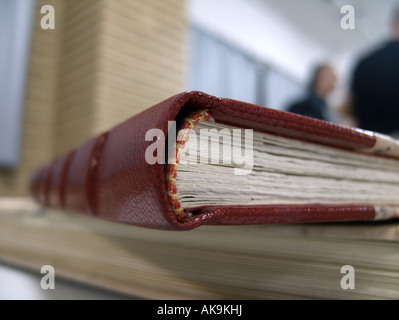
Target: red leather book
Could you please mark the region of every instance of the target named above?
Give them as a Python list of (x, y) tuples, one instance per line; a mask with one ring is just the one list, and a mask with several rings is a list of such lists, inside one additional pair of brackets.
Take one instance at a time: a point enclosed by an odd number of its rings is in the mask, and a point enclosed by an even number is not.
[[(154, 140), (146, 139), (146, 134), (152, 129), (157, 129), (160, 133), (159, 138), (168, 136), (170, 121), (177, 121), (179, 128), (188, 124), (192, 127), (204, 118), (204, 114), (215, 123), (239, 128), (248, 129), (293, 141), (300, 141), (334, 149), (367, 154), (370, 159), (381, 158), (399, 162), (398, 142), (384, 136), (255, 105), (233, 100), (219, 98), (199, 92), (185, 92), (172, 97), (150, 108), (66, 154), (59, 157), (49, 164), (36, 171), (31, 180), (31, 192), (36, 201), (46, 206), (55, 207), (84, 213), (113, 221), (161, 229), (187, 230), (203, 225), (232, 225), (367, 220), (384, 219), (398, 217), (398, 206), (399, 200), (381, 204), (365, 203), (293, 202), (220, 205), (204, 205), (192, 207), (182, 207), (177, 196), (176, 183), (176, 169), (179, 164), (157, 163), (148, 163), (145, 155)], [(163, 154), (157, 159), (166, 158), (166, 141), (160, 140), (164, 147)], [(184, 121), (188, 117), (191, 121)]]

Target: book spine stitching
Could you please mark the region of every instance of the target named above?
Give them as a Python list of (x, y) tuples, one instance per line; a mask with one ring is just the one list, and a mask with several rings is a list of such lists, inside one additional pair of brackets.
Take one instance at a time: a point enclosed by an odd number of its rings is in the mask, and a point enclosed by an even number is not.
[(175, 145), (168, 160), (167, 168), (166, 181), (167, 191), (169, 202), (175, 215), (178, 220), (182, 221), (188, 218), (189, 214), (182, 208), (178, 198), (176, 182), (177, 172), (177, 168), (180, 162), (180, 158), (191, 131), (195, 125), (202, 121), (211, 119), (211, 116), (207, 109), (200, 111), (191, 113), (188, 117), (186, 117), (179, 131), (178, 132)]

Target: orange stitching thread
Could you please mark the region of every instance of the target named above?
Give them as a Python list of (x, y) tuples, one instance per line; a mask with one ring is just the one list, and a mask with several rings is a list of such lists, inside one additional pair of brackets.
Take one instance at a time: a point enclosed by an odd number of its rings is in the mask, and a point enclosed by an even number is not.
[(181, 205), (178, 199), (176, 182), (178, 163), (179, 165), (181, 154), (187, 141), (190, 133), (194, 126), (200, 122), (206, 120), (210, 120), (212, 115), (206, 110), (195, 112), (191, 113), (184, 121), (177, 135), (175, 146), (167, 164), (166, 180), (167, 192), (170, 204), (178, 220), (182, 220), (187, 219), (188, 215), (181, 206)]

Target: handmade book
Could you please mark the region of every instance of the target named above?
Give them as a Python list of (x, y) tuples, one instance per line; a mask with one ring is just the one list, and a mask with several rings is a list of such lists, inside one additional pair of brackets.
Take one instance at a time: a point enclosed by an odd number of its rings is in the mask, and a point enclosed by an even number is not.
[(104, 219), (160, 229), (187, 230), (203, 225), (233, 225), (393, 219), (399, 216), (399, 142), (388, 136), (346, 127), (293, 114), (229, 99), (218, 98), (201, 92), (190, 91), (176, 95), (148, 109), (37, 170), (31, 179), (31, 194), (42, 205), (81, 212)]

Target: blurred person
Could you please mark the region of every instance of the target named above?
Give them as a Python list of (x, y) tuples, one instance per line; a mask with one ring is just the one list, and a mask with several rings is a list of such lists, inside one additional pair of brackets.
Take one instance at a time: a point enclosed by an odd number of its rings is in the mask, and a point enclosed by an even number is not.
[(376, 50), (359, 61), (354, 70), (350, 90), (350, 94), (348, 100), (341, 110), (342, 112), (354, 117), (355, 125), (363, 129), (394, 135), (398, 137), (399, 129), (399, 5), (397, 5), (393, 13), (391, 24), (392, 38)]
[(334, 89), (337, 81), (337, 77), (333, 68), (327, 64), (322, 64), (315, 68), (310, 85), (309, 91), (304, 100), (295, 103), (287, 109), (288, 111), (294, 113), (310, 117), (321, 120), (332, 121), (332, 117), (330, 114), (328, 106), (326, 102), (327, 97)]

